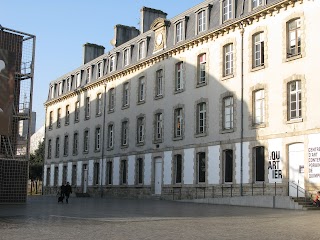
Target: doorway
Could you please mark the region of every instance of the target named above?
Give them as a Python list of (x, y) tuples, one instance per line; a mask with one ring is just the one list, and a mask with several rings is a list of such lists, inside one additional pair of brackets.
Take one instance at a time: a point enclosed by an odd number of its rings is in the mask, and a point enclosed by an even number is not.
[(302, 143), (295, 143), (297, 144), (293, 144), (289, 145), (289, 195), (293, 197), (305, 197), (304, 182), (304, 144)]
[(87, 193), (88, 179), (88, 171), (87, 164), (83, 164), (83, 193)]
[(162, 187), (162, 159), (160, 158), (155, 158), (155, 184), (154, 182), (155, 186), (155, 195), (161, 195)]

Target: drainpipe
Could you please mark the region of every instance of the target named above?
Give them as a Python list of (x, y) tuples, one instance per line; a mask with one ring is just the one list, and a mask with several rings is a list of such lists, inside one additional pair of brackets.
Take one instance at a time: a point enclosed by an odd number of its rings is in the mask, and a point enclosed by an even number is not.
[(102, 131), (103, 129), (102, 136), (102, 154), (101, 159), (102, 159), (101, 163), (100, 172), (100, 191), (101, 199), (103, 196), (103, 190), (102, 173), (102, 169), (104, 169), (103, 163), (104, 155), (105, 137), (105, 130), (106, 112), (106, 93), (107, 83), (104, 83), (104, 97), (103, 114), (103, 122)]
[(244, 78), (243, 69), (244, 65), (243, 54), (244, 48), (243, 44), (244, 40), (243, 39), (244, 29), (243, 22), (241, 22), (240, 25), (241, 43), (241, 127), (240, 146), (240, 170), (240, 195), (243, 196), (243, 135), (244, 115), (244, 104), (243, 99), (244, 87), (243, 89)]

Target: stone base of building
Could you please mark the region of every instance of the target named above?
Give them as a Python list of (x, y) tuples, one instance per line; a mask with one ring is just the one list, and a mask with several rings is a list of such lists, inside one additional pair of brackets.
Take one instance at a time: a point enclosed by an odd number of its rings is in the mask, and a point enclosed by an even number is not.
[(27, 194), (28, 172), (28, 161), (24, 160), (10, 159), (0, 159), (0, 203), (25, 203), (27, 198)]

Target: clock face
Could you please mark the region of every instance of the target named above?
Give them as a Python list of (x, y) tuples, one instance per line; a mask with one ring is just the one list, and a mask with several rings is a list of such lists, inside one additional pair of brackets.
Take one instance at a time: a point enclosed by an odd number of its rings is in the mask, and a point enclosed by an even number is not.
[(156, 41), (157, 45), (160, 45), (161, 44), (163, 40), (163, 36), (162, 33), (159, 33), (157, 36)]

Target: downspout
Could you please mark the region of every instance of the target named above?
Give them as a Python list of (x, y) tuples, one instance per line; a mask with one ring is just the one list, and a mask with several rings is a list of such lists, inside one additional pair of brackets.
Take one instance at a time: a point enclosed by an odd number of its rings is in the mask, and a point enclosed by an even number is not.
[(103, 113), (103, 125), (102, 130), (103, 128), (102, 137), (102, 153), (101, 160), (100, 177), (100, 193), (101, 199), (103, 196), (103, 190), (102, 173), (102, 169), (104, 169), (103, 163), (104, 155), (105, 137), (105, 129), (106, 111), (106, 93), (107, 83), (104, 83), (104, 96)]
[[(44, 133), (44, 140), (43, 138), (44, 144), (44, 154), (43, 165), (42, 182), (42, 195), (44, 195), (44, 186), (45, 188), (44, 183), (43, 185), (45, 179), (44, 178), (46, 169), (45, 168), (45, 164), (46, 160), (47, 152), (46, 150), (48, 149), (47, 146), (46, 138), (47, 130), (47, 106), (45, 106), (45, 116)], [(48, 185), (47, 181), (48, 177), (46, 175), (46, 185)]]
[[(244, 59), (243, 55), (244, 49), (244, 38), (243, 40), (244, 29), (243, 22), (240, 22), (241, 45), (241, 117), (240, 138), (240, 196), (243, 196), (243, 135), (244, 129), (243, 131), (244, 121), (244, 108), (243, 97), (244, 89), (243, 85), (244, 81), (244, 76), (243, 72), (244, 66)], [(240, 17), (242, 16), (244, 12), (245, 0), (243, 0), (242, 5), (242, 11), (240, 15)]]

